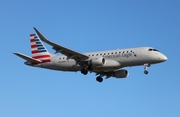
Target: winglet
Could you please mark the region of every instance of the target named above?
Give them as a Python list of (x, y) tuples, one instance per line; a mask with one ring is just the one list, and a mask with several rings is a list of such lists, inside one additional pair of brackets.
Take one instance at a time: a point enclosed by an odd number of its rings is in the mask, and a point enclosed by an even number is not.
[(47, 37), (43, 36), (34, 26), (34, 29), (40, 39), (50, 45), (54, 47), (55, 44), (56, 46), (58, 45), (52, 42), (45, 38)]
[(37, 30), (34, 26), (34, 29), (41, 40), (47, 42), (45, 41), (49, 41)]
[(52, 48), (57, 52), (59, 52), (63, 54), (72, 59), (73, 59), (77, 60), (75, 61), (84, 60), (82, 61), (87, 60), (89, 59), (89, 56), (85, 55), (80, 53), (67, 48), (62, 46), (50, 41), (47, 39), (34, 27), (34, 29), (41, 40), (54, 47)]

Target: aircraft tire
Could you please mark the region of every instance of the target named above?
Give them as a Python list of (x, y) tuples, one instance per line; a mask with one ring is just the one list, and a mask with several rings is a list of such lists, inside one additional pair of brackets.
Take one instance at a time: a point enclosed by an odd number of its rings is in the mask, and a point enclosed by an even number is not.
[(81, 72), (82, 74), (87, 75), (88, 71), (84, 69), (82, 69)]
[(148, 71), (146, 70), (145, 69), (144, 74), (148, 74)]
[(103, 80), (103, 78), (99, 76), (95, 79), (99, 82), (102, 82)]

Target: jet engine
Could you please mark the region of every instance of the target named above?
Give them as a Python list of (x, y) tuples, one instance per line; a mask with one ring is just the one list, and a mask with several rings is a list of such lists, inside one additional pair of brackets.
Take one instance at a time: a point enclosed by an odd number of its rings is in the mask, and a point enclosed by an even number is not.
[(127, 70), (123, 69), (119, 70), (114, 72), (114, 77), (117, 78), (126, 78), (128, 75), (129, 74)]
[(101, 57), (97, 57), (99, 58), (93, 58), (93, 59), (89, 61), (89, 65), (93, 66), (94, 67), (99, 66), (103, 66), (105, 63), (105, 58)]

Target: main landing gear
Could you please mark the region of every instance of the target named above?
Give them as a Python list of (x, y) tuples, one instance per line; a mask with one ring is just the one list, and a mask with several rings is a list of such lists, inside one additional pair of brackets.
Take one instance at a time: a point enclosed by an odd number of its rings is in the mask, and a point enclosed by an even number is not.
[(148, 71), (147, 70), (150, 65), (148, 64), (144, 64), (144, 74), (148, 74)]
[(102, 82), (103, 80), (104, 79), (100, 76), (99, 75), (96, 79), (98, 82)]
[[(87, 75), (88, 71), (88, 70), (84, 68), (84, 69), (81, 70), (81, 73), (85, 75)], [(102, 82), (103, 80), (102, 76), (100, 75), (101, 76), (96, 77), (96, 79), (98, 82)]]
[(87, 75), (88, 71), (89, 70), (83, 69), (81, 71), (82, 74)]

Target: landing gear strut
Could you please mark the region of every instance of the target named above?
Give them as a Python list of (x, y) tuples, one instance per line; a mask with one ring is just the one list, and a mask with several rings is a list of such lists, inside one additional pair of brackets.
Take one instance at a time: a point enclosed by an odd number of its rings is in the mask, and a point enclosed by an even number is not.
[(148, 74), (148, 71), (147, 70), (150, 65), (148, 64), (144, 64), (144, 73), (147, 74)]
[(81, 71), (82, 74), (87, 75), (88, 71), (89, 70), (83, 69)]
[(99, 75), (96, 79), (98, 82), (102, 82), (103, 80), (104, 79), (100, 76)]

